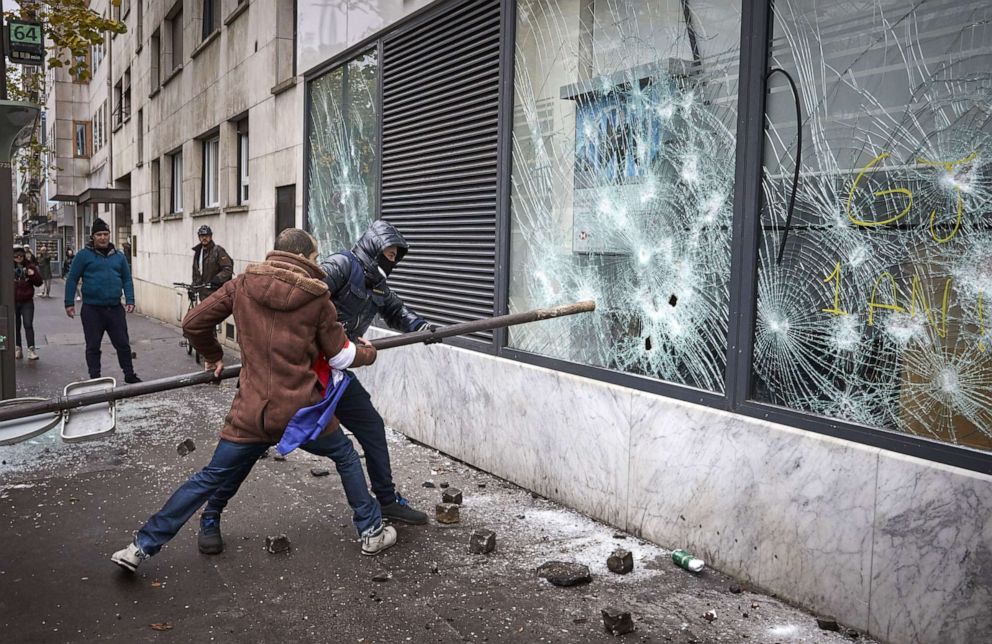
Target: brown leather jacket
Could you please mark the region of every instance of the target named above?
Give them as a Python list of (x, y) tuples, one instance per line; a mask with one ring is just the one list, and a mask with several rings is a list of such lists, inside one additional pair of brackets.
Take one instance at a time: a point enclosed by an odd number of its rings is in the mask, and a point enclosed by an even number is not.
[[(242, 365), (239, 388), (223, 426), (221, 437), (234, 442), (263, 442), (274, 444), (279, 441), (289, 420), (301, 408), (321, 401), (321, 386), (311, 366), (319, 350), (332, 357), (347, 346), (348, 341), (322, 279), (325, 275), (318, 266), (299, 255), (272, 250), (263, 263), (249, 266), (245, 273), (228, 282), (187, 314), (182, 324), (184, 334), (205, 359), (212, 362), (222, 359), (223, 351), (214, 334), (214, 327), (233, 313), (237, 328)], [(374, 350), (359, 346), (352, 367), (370, 364), (375, 358)], [(336, 430), (338, 425), (336, 418), (324, 433)]]

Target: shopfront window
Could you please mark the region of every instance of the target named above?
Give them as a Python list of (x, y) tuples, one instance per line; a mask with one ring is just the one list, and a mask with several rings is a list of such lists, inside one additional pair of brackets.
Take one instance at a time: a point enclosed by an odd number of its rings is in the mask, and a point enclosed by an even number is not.
[[(761, 249), (754, 353), (755, 399), (794, 409), (984, 450), (992, 449), (992, 305), (992, 49), (992, 5), (979, 2), (885, 0), (827, 3), (810, 0), (776, 0), (771, 66), (784, 70), (796, 84), (802, 111), (801, 128), (797, 128), (795, 99), (785, 73), (772, 73), (767, 105)], [(799, 182), (792, 183), (800, 134), (802, 138)], [(795, 206), (788, 226), (790, 194), (795, 190)]]
[(740, 2), (690, 2), (671, 0), (521, 0), (517, 5), (512, 156), (510, 306), (512, 312), (584, 299), (597, 300), (597, 313), (510, 328), (509, 346), (548, 356), (720, 392), (724, 390), (727, 343), (732, 206), (735, 169), (740, 22)]
[(377, 171), (378, 125), (377, 57), (375, 51), (369, 51), (336, 68), (312, 82), (309, 131), (309, 186), (308, 219), (311, 230), (322, 248), (328, 253), (349, 247), (376, 217), (378, 177)]

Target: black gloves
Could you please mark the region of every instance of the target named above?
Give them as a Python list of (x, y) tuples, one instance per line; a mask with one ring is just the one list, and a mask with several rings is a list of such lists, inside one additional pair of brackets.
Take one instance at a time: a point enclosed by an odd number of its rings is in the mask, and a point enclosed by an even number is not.
[[(416, 331), (428, 331), (433, 334), (440, 328), (436, 325), (424, 322)], [(442, 342), (442, 338), (438, 337), (432, 337), (432, 338), (425, 340), (424, 343), (426, 345)]]

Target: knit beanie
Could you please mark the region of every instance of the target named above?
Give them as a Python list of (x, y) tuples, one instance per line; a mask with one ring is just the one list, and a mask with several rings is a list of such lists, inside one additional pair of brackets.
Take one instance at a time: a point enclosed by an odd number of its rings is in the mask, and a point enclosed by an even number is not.
[(105, 221), (98, 217), (94, 221), (91, 228), (91, 235), (94, 235), (100, 232), (109, 232), (110, 230), (108, 225)]

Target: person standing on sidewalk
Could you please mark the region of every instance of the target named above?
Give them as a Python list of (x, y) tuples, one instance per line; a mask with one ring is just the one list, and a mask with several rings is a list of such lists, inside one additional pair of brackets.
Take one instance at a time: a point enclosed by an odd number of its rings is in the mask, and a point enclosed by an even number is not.
[[(108, 335), (117, 353), (119, 365), (124, 373), (126, 384), (142, 382), (134, 372), (125, 313), (133, 313), (135, 300), (132, 278), (128, 264), (122, 253), (118, 252), (110, 241), (109, 227), (102, 219), (96, 218), (91, 227), (91, 241), (73, 260), (66, 283), (64, 301), (66, 314), (71, 318), (75, 318), (75, 303), (73, 299), (78, 281), (83, 278), (81, 315), (86, 347), (86, 361), (90, 379), (101, 376), (101, 345), (104, 333)], [(120, 303), (122, 292), (125, 299), (125, 306)]]
[(212, 236), (212, 229), (206, 225), (201, 225), (197, 232), (200, 243), (193, 247), (192, 285), (205, 285), (197, 291), (201, 302), (233, 277), (233, 262), (224, 248), (214, 243)]
[[(316, 265), (317, 241), (302, 229), (292, 228), (282, 231), (263, 263), (249, 266), (246, 272), (225, 285), (206, 301), (190, 311), (183, 321), (184, 334), (204, 357), (205, 369), (219, 376), (223, 368), (223, 350), (213, 333), (214, 326), (233, 313), (239, 331), (238, 340), (242, 361), (239, 385), (210, 463), (181, 486), (136, 534), (132, 543), (110, 556), (113, 562), (132, 573), (144, 559), (159, 552), (214, 492), (231, 479), (243, 480), (266, 450), (281, 441), (288, 423), (300, 409), (320, 403), (324, 395), (310, 365), (319, 352), (332, 356), (332, 362), (341, 369), (374, 363), (377, 351), (367, 342), (358, 347), (348, 340), (328, 296), (321, 269)], [(357, 452), (333, 419), (316, 439), (299, 445), (303, 450), (335, 460), (362, 545), (362, 554), (374, 555), (396, 543), (396, 529), (383, 526), (380, 507), (369, 491)], [(201, 517), (201, 551), (211, 554), (222, 552), (223, 546), (219, 531), (219, 513), (208, 507)]]
[(37, 261), (43, 282), (41, 297), (47, 298), (50, 297), (50, 291), (52, 276), (52, 270), (51, 266), (52, 260), (52, 256), (46, 244), (42, 244), (39, 250)]
[(62, 270), (61, 274), (63, 278), (67, 280), (71, 267), (72, 263), (74, 259), (74, 252), (72, 248), (68, 248), (65, 252), (65, 256), (63, 261)]
[(15, 359), (23, 359), (21, 327), (23, 325), (24, 333), (28, 346), (28, 360), (39, 360), (35, 345), (35, 333), (33, 325), (34, 315), (34, 288), (42, 285), (42, 278), (37, 265), (28, 262), (24, 248), (16, 245), (13, 250), (14, 266), (15, 324)]

